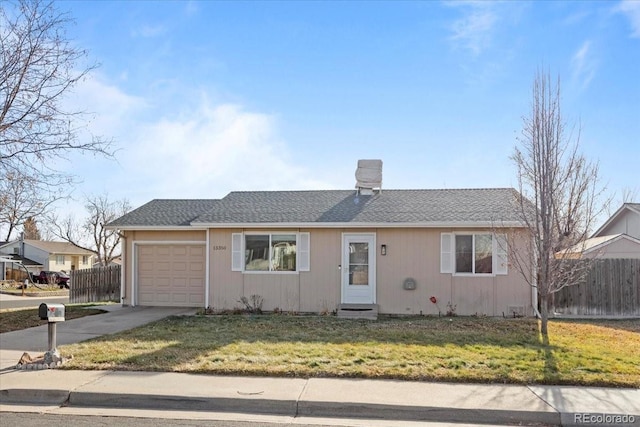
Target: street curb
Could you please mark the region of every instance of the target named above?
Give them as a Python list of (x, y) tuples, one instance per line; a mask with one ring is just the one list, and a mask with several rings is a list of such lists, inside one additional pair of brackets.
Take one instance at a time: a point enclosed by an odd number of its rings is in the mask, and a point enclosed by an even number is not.
[(2, 389), (0, 392), (0, 403), (5, 404), (38, 405), (56, 405), (60, 406), (64, 404), (68, 401), (70, 394), (69, 390), (64, 390), (48, 389), (44, 390), (30, 389)]
[(232, 412), (262, 414), (296, 416), (296, 402), (287, 400), (270, 400), (245, 398), (241, 399), (214, 397), (158, 395), (121, 394), (92, 392), (70, 392), (68, 406), (89, 407), (98, 407), (136, 409), (156, 409), (178, 411)]
[(556, 412), (515, 411), (490, 409), (474, 409), (439, 407), (427, 407), (377, 404), (340, 402), (323, 402), (301, 401), (298, 406), (298, 416), (305, 416), (339, 418), (390, 419), (395, 420), (483, 424), (509, 424), (532, 425), (542, 424), (549, 425), (560, 425), (560, 414)]
[(0, 391), (0, 403), (19, 405), (57, 405), (69, 407), (166, 410), (171, 411), (190, 411), (244, 413), (261, 415), (300, 416), (327, 418), (350, 418), (409, 421), (495, 424), (546, 425), (561, 425), (561, 416), (559, 412), (514, 411), (490, 409), (475, 409), (374, 404), (364, 403), (257, 399), (246, 397), (241, 398), (132, 394), (66, 391), (62, 390), (9, 389)]

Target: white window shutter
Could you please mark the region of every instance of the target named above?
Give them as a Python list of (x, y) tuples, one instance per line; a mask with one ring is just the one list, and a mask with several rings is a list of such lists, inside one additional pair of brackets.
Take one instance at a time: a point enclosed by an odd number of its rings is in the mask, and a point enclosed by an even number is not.
[(495, 252), (496, 265), (494, 270), (496, 275), (508, 275), (508, 245), (506, 235), (502, 234), (499, 234), (495, 236), (496, 245)]
[(304, 233), (299, 233), (298, 245), (297, 252), (298, 271), (310, 271), (310, 233), (306, 232)]
[(242, 247), (243, 233), (232, 233), (232, 271), (243, 271), (243, 254)]
[(440, 273), (453, 273), (453, 267), (454, 263), (453, 256), (454, 251), (453, 250), (454, 243), (453, 242), (454, 237), (453, 233), (441, 233), (441, 258)]

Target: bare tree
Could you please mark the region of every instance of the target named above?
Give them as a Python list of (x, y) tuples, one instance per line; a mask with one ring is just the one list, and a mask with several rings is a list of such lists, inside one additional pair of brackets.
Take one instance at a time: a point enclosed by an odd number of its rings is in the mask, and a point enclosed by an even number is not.
[(0, 183), (0, 227), (4, 232), (4, 240), (10, 241), (14, 231), (21, 229), (27, 219), (41, 216), (53, 203), (62, 198), (52, 189), (68, 181), (65, 177), (52, 174), (48, 183), (43, 183), (38, 176), (24, 174), (17, 171), (2, 173)]
[(107, 194), (97, 196), (88, 196), (85, 201), (85, 207), (88, 214), (84, 222), (80, 222), (70, 215), (60, 221), (53, 215), (51, 219), (54, 229), (53, 233), (59, 238), (69, 242), (80, 248), (88, 250), (95, 254), (100, 265), (107, 266), (119, 255), (120, 235), (117, 230), (104, 228), (107, 224), (130, 211), (131, 207), (127, 200), (110, 201)]
[(6, 169), (19, 169), (25, 167), (51, 166), (50, 161), (72, 150), (78, 150), (109, 155), (109, 143), (95, 137), (88, 141), (80, 141), (77, 137), (84, 112), (65, 109), (61, 101), (76, 84), (96, 66), (77, 69), (86, 52), (71, 45), (65, 36), (64, 28), (72, 22), (67, 14), (58, 12), (52, 2), (36, 0), (20, 0), (16, 3), (3, 1), (0, 11), (0, 160)]
[[(598, 164), (589, 162), (579, 153), (580, 129), (568, 131), (561, 109), (559, 78), (554, 86), (549, 75), (539, 70), (536, 74), (532, 88), (531, 111), (523, 119), (522, 135), (511, 157), (517, 168), (520, 193), (524, 196), (520, 204), (522, 217), (532, 242), (530, 249), (514, 253), (513, 263), (530, 285), (536, 287), (540, 303), (541, 333), (548, 340), (548, 328), (549, 308), (553, 295), (565, 287), (577, 284), (586, 272), (587, 261), (577, 261), (565, 250), (587, 239), (601, 208), (596, 205), (605, 188), (599, 186)], [(532, 202), (536, 208), (532, 211), (530, 207)]]
[[(60, 198), (60, 193), (66, 191), (72, 180), (68, 173), (57, 171), (57, 162), (71, 152), (79, 152), (99, 154), (111, 157), (110, 142), (85, 133), (87, 113), (69, 108), (64, 104), (65, 98), (88, 73), (94, 69), (95, 65), (84, 66), (86, 51), (77, 48), (66, 38), (65, 27), (73, 22), (68, 14), (58, 11), (51, 0), (18, 0), (0, 2), (0, 176), (4, 180), (20, 181), (39, 191), (31, 191), (29, 198), (34, 205), (24, 211), (24, 217), (42, 215), (53, 200)], [(1, 212), (5, 223), (0, 222), (0, 228), (7, 229), (7, 237), (11, 234), (22, 219), (17, 218), (7, 221), (7, 217), (17, 213), (5, 210)]]

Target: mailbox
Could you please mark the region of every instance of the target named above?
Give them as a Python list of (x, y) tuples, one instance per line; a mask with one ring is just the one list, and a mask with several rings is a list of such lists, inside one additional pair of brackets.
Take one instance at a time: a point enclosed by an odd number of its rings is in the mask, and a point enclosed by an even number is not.
[(49, 322), (60, 322), (65, 321), (65, 306), (62, 304), (52, 304), (42, 303), (39, 307), (39, 316), (41, 320), (46, 320)]

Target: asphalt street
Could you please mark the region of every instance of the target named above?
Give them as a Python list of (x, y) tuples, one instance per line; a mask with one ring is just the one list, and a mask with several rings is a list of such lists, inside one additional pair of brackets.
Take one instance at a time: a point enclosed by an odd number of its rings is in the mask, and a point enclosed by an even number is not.
[(42, 302), (67, 304), (69, 300), (68, 296), (46, 297), (37, 297), (19, 296), (0, 293), (0, 310), (20, 308), (37, 308)]
[[(492, 425), (482, 424), (483, 425), (397, 421), (389, 420), (319, 419), (293, 418), (277, 422), (262, 420), (242, 420), (246, 415), (237, 414), (235, 419), (216, 419), (214, 414), (200, 414), (200, 419), (184, 419), (169, 417), (164, 418), (159, 413), (157, 418), (118, 415), (118, 411), (113, 409), (112, 414), (106, 415), (105, 413), (94, 415), (88, 413), (80, 415), (64, 414), (3, 412), (2, 417), (3, 424), (24, 427), (40, 427), (44, 425), (51, 426), (80, 427), (111, 426), (115, 424), (121, 427), (162, 427), (166, 426), (187, 427), (197, 426), (218, 427), (332, 427), (336, 426), (349, 427), (420, 427), (424, 426), (433, 427), (488, 427)], [(535, 427), (546, 427), (539, 424)]]

